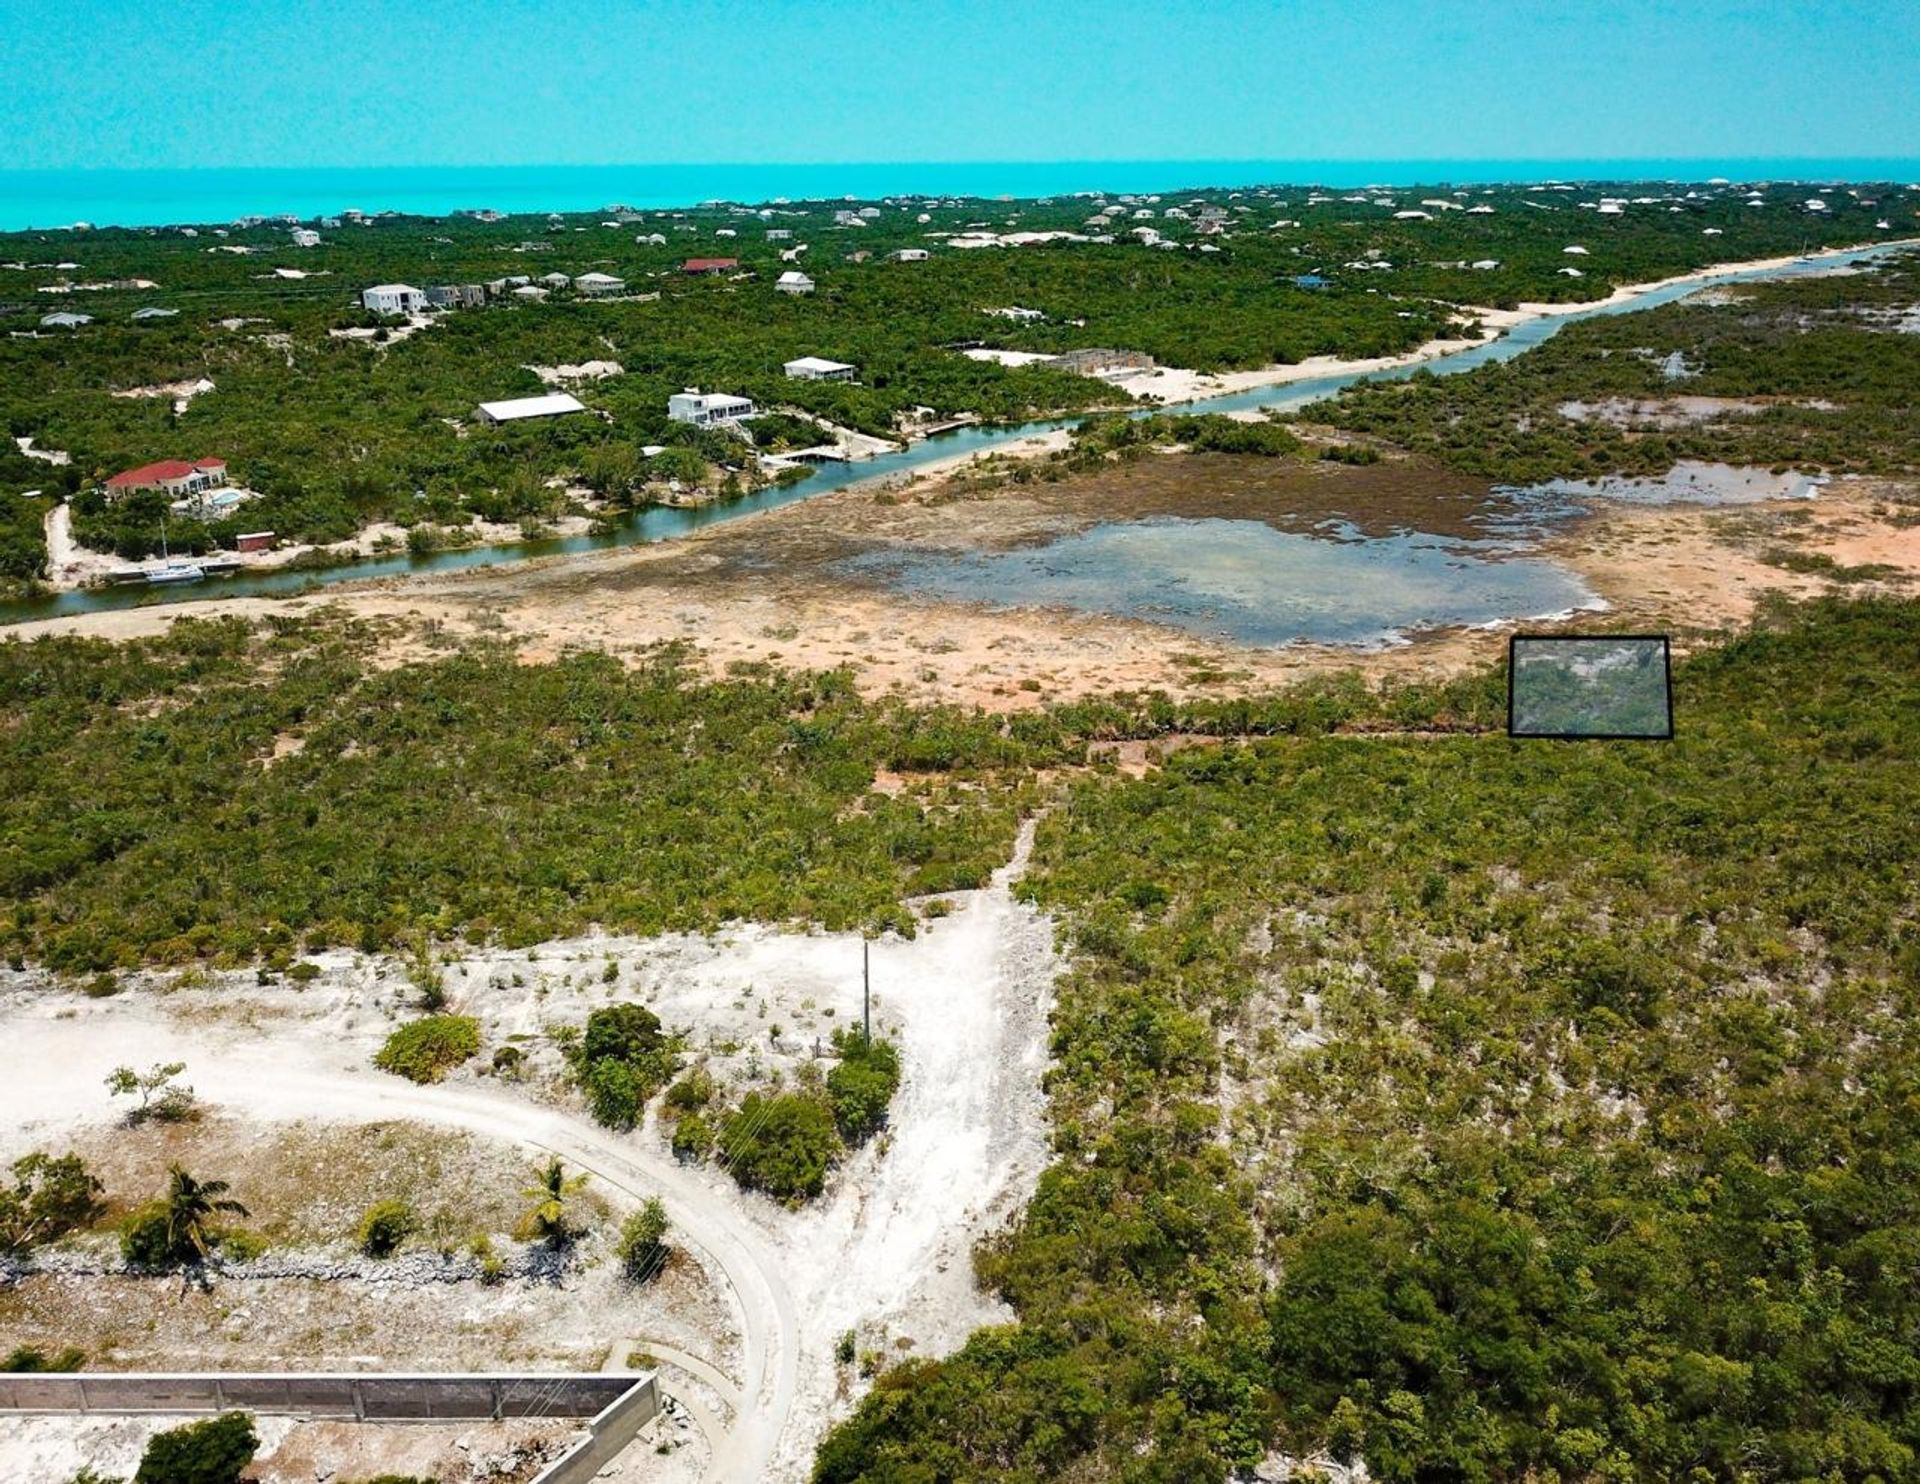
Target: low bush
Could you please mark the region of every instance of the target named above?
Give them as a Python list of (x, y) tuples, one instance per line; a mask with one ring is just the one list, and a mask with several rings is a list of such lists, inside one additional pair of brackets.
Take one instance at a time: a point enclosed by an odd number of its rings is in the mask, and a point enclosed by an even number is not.
[(449, 1070), (476, 1055), (480, 1048), (479, 1025), (472, 1017), (453, 1015), (433, 1015), (405, 1024), (393, 1032), (374, 1058), (375, 1066), (418, 1083), (427, 1084), (440, 1082)]
[(357, 1242), (363, 1252), (374, 1258), (390, 1257), (417, 1229), (419, 1223), (412, 1209), (404, 1201), (388, 1199), (376, 1202), (364, 1213), (358, 1229)]
[(615, 1250), (625, 1276), (632, 1283), (650, 1282), (663, 1269), (670, 1250), (664, 1240), (670, 1224), (663, 1203), (657, 1197), (650, 1199), (624, 1222)]
[(149, 1440), (132, 1484), (238, 1484), (260, 1445), (250, 1414), (230, 1411), (219, 1416), (160, 1432)]
[(763, 1190), (784, 1201), (817, 1196), (824, 1186), (826, 1172), (842, 1149), (831, 1106), (820, 1098), (801, 1094), (769, 1096), (749, 1093), (739, 1109), (724, 1121), (721, 1148), (736, 1181), (746, 1188)]
[(827, 1094), (840, 1135), (850, 1144), (860, 1143), (877, 1131), (886, 1121), (889, 1104), (901, 1081), (897, 1049), (884, 1040), (869, 1041), (858, 1031), (836, 1030), (833, 1036), (834, 1047), (841, 1060), (826, 1077)]

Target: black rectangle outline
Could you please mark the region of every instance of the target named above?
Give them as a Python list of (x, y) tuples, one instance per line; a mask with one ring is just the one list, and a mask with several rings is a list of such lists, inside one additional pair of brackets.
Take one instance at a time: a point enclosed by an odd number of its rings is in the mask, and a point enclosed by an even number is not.
[[(1671, 642), (1668, 634), (1558, 634), (1516, 632), (1510, 636), (1508, 651), (1507, 715), (1509, 739), (1532, 740), (1583, 741), (1589, 740), (1670, 741), (1675, 737), (1675, 718)], [(1532, 732), (1521, 733), (1514, 730), (1515, 655), (1518, 642), (1542, 640), (1561, 643), (1598, 642), (1659, 642), (1662, 646), (1665, 674), (1667, 729), (1662, 733)]]

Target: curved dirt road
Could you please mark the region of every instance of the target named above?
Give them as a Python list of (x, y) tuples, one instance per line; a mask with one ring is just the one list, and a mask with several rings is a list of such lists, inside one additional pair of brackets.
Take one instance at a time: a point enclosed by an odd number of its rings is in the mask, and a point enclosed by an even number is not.
[(793, 1404), (798, 1384), (799, 1330), (791, 1294), (773, 1256), (752, 1226), (706, 1192), (700, 1176), (634, 1142), (625, 1144), (582, 1118), (508, 1097), (456, 1087), (421, 1087), (354, 1064), (336, 1065), (301, 1042), (276, 1041), (271, 1057), (237, 1046), (229, 1033), (209, 1033), (170, 1023), (131, 998), (115, 1002), (111, 1014), (14, 1021), (8, 1026), (5, 1081), (0, 1081), (0, 1116), (21, 1127), (49, 1111), (100, 1107), (104, 1073), (119, 1062), (186, 1061), (196, 1094), (246, 1119), (363, 1122), (404, 1119), (461, 1130), (549, 1152), (636, 1201), (657, 1194), (666, 1203), (679, 1240), (706, 1253), (726, 1276), (740, 1314), (743, 1350), (739, 1413), (731, 1430), (717, 1441), (708, 1476), (721, 1482), (764, 1479)]

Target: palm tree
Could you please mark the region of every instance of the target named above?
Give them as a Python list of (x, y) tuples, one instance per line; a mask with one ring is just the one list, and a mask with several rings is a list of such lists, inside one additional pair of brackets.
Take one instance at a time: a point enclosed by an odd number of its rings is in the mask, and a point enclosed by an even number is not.
[(211, 1243), (210, 1219), (216, 1215), (229, 1214), (245, 1218), (251, 1213), (237, 1200), (225, 1198), (230, 1186), (223, 1180), (198, 1181), (177, 1164), (169, 1168), (170, 1183), (166, 1198), (168, 1243), (170, 1251), (183, 1256), (190, 1251), (203, 1261), (209, 1255)]
[(562, 1162), (556, 1155), (538, 1172), (537, 1183), (523, 1190), (522, 1198), (532, 1203), (526, 1220), (540, 1236), (555, 1246), (566, 1246), (577, 1235), (567, 1219), (566, 1200), (586, 1187), (588, 1175), (568, 1177)]

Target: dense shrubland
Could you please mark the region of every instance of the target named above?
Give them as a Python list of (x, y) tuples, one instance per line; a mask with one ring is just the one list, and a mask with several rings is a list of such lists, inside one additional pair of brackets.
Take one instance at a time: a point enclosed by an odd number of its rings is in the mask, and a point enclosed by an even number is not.
[[(700, 684), (662, 654), (629, 672), (594, 656), (525, 667), (483, 648), (377, 672), (364, 629), (182, 622), (169, 637), (116, 647), (72, 639), (0, 646), (0, 759), (23, 786), (0, 805), (8, 949), (77, 972), (141, 960), (279, 958), (327, 941), (390, 945), (465, 934), (529, 941), (598, 920), (638, 932), (749, 916), (855, 925), (894, 921), (901, 894), (974, 884), (1005, 854), (1032, 766), (1084, 762), (1090, 742), (1197, 729), (1271, 739), (1177, 753), (1143, 780), (1082, 768), (1042, 824), (1026, 892), (1061, 919), (1072, 965), (1059, 987), (1049, 1077), (1056, 1159), (1020, 1222), (979, 1251), (979, 1276), (1020, 1315), (945, 1361), (895, 1367), (820, 1451), (819, 1479), (1216, 1479), (1268, 1449), (1362, 1459), (1379, 1479), (1902, 1478), (1920, 1450), (1912, 1256), (1920, 1250), (1920, 851), (1911, 825), (1920, 767), (1920, 605), (1878, 600), (1787, 609), (1677, 669), (1678, 741), (1659, 745), (1515, 743), (1502, 736), (1499, 672), (1379, 693), (1343, 676), (1267, 698), (1196, 705), (1125, 696), (1006, 719), (862, 704), (839, 677), (756, 673)], [(787, 1201), (818, 1190), (845, 1144), (872, 1130), (888, 1062), (843, 1037), (833, 1072), (727, 1103), (698, 1067), (677, 1075), (662, 1031), (622, 1009), (593, 1043), (662, 1098), (675, 1146)], [(879, 766), (918, 777), (898, 800), (870, 790)], [(306, 744), (265, 766), (283, 734)]]
[(1913, 1472), (1920, 1431), (1914, 1398), (1920, 1082), (1920, 853), (1910, 823), (1920, 768), (1920, 607), (1819, 604), (1680, 669), (1681, 739), (1665, 746), (1321, 738), (1181, 754), (1142, 781), (1086, 780), (1042, 827), (1029, 891), (1066, 918), (1075, 963), (1059, 994), (1050, 1082), (1057, 1158), (1020, 1226), (979, 1253), (980, 1276), (1020, 1310), (1019, 1326), (982, 1332), (954, 1359), (896, 1368), (820, 1452), (818, 1479), (1214, 1479), (1268, 1447), (1364, 1460), (1380, 1479), (1896, 1478)]
[[(182, 621), (167, 638), (120, 647), (70, 638), (0, 646), (0, 769), (23, 782), (0, 805), (0, 938), (10, 954), (93, 971), (121, 962), (291, 958), (329, 943), (394, 948), (459, 934), (523, 945), (597, 922), (618, 930), (704, 929), (737, 918), (912, 926), (899, 897), (977, 884), (1006, 853), (1014, 825), (1010, 792), (957, 792), (936, 778), (905, 798), (872, 792), (874, 771), (916, 757), (923, 768), (980, 768), (1019, 756), (988, 719), (965, 713), (914, 713), (860, 702), (845, 675), (757, 676), (699, 684), (665, 652), (632, 671), (601, 655), (530, 667), (484, 648), (389, 672), (374, 669), (375, 633)], [(274, 758), (276, 739), (299, 739), (299, 751)]]

